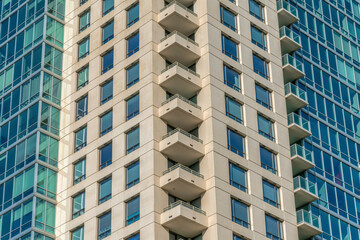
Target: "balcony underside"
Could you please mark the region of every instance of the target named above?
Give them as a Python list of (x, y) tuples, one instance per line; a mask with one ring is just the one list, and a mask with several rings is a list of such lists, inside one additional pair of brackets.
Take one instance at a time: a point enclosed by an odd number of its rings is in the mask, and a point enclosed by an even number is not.
[(305, 189), (301, 188), (296, 188), (298, 189), (294, 190), (295, 198), (295, 202), (296, 208), (303, 206), (306, 204), (310, 203), (318, 199), (318, 197), (314, 194), (310, 192)]
[(282, 54), (284, 54), (296, 51), (300, 49), (301, 47), (302, 46), (295, 41), (289, 37), (288, 36), (284, 36), (280, 39), (281, 43), (281, 48)]
[(290, 113), (295, 111), (299, 109), (307, 106), (308, 105), (307, 101), (304, 100), (296, 95), (292, 93), (290, 93), (285, 96), (286, 97), (286, 101), (287, 113)]
[(295, 176), (300, 173), (309, 169), (315, 166), (313, 163), (298, 155), (294, 155), (296, 156), (291, 157), (293, 171), (293, 175)]
[(298, 224), (298, 232), (299, 240), (305, 240), (315, 236), (321, 233), (322, 231), (316, 227), (309, 224), (305, 222), (300, 222), (302, 223)]
[(293, 123), (288, 126), (290, 139), (290, 144), (292, 144), (311, 135), (311, 132), (308, 131), (299, 125)]
[(302, 77), (305, 75), (304, 73), (295, 67), (290, 64), (285, 64), (287, 65), (283, 66), (284, 82), (285, 84), (289, 82), (293, 81)]

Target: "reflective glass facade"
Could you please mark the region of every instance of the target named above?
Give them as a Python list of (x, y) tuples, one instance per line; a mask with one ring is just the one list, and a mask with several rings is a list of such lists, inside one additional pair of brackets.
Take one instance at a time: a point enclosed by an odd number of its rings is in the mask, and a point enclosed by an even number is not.
[(59, 134), (61, 82), (62, 78), (62, 58), (65, 0), (15, 1), (6, 1), (0, 1), (0, 145), (0, 239), (53, 239), (55, 232), (55, 213), (57, 178), (58, 144)]
[(312, 151), (316, 167), (300, 174), (317, 185), (319, 199), (311, 204), (300, 207), (320, 217), (322, 233), (314, 239), (359, 239), (360, 217), (360, 178), (359, 174), (360, 168), (360, 117), (359, 113), (360, 75), (359, 51), (360, 37), (360, 9), (359, 2), (354, 0), (321, 1), (315, 0), (295, 0), (289, 2), (297, 9), (299, 21), (291, 26), (292, 31), (300, 35), (302, 48), (292, 55), (303, 63), (305, 76), (296, 81), (297, 86), (306, 91), (309, 105), (298, 111), (301, 116), (310, 121), (312, 135), (300, 142), (306, 149)]

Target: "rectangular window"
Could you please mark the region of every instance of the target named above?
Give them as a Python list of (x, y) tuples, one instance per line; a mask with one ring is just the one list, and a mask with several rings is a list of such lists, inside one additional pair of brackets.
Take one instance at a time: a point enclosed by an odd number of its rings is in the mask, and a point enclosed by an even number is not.
[(77, 88), (78, 90), (82, 88), (88, 84), (89, 76), (89, 67), (87, 66), (83, 68), (77, 73)]
[(243, 123), (242, 112), (242, 105), (236, 101), (231, 98), (230, 98), (226, 96), (225, 99), (226, 115), (231, 118), (240, 123)]
[(80, 150), (81, 149), (86, 146), (87, 131), (87, 127), (86, 126), (82, 128), (75, 133), (75, 152)]
[(274, 185), (268, 182), (263, 180), (263, 193), (264, 201), (278, 208), (280, 207), (279, 188)]
[(77, 228), (77, 229), (73, 231), (71, 235), (72, 235), (71, 240), (84, 240), (84, 228), (83, 226), (79, 228)]
[(241, 157), (245, 157), (245, 156), (244, 137), (240, 135), (234, 131), (230, 129), (227, 129), (227, 139), (228, 149), (237, 154), (241, 156)]
[(114, 8), (114, 0), (103, 0), (103, 16), (107, 14), (113, 10)]
[(85, 39), (81, 41), (78, 45), (78, 59), (79, 61), (83, 59), (84, 58), (89, 55), (90, 45), (90, 39), (91, 38), (87, 37)]
[(261, 30), (254, 26), (251, 26), (251, 33), (252, 43), (253, 43), (259, 47), (265, 50), (267, 50), (266, 37), (266, 33), (265, 33)]
[(127, 88), (128, 88), (137, 83), (138, 81), (139, 83), (139, 63), (137, 63), (133, 65), (126, 69), (126, 74)]
[(230, 67), (229, 67), (226, 65), (223, 66), (224, 76), (224, 84), (225, 84), (230, 87), (236, 90), (236, 91), (240, 91), (241, 88), (240, 83), (240, 74), (235, 71)]
[(134, 151), (139, 148), (140, 144), (139, 139), (139, 127), (136, 128), (126, 133), (126, 141), (127, 145), (126, 152), (128, 154)]
[(104, 84), (101, 87), (101, 105), (107, 102), (112, 99), (113, 95), (113, 81), (111, 80), (109, 81), (108, 81)]
[(238, 54), (237, 43), (236, 43), (230, 39), (230, 38), (223, 35), (222, 36), (222, 52), (227, 56), (231, 58), (236, 61), (238, 61)]
[(139, 183), (139, 178), (140, 180), (139, 173), (139, 161), (137, 161), (126, 168), (126, 188), (128, 189), (135, 185)]
[(220, 8), (220, 15), (221, 23), (227, 27), (235, 31), (237, 30), (236, 21), (236, 15), (230, 11), (225, 7), (221, 5)]
[(86, 178), (86, 159), (83, 159), (78, 162), (74, 164), (74, 185), (80, 182)]
[(90, 26), (90, 9), (89, 9), (84, 12), (84, 13), (79, 16), (79, 33), (83, 31)]
[(78, 120), (82, 118), (83, 116), (87, 115), (88, 111), (87, 113), (88, 107), (88, 97), (86, 96), (84, 97), (83, 97), (79, 100), (76, 102), (76, 120)]
[(237, 166), (232, 163), (229, 163), (229, 171), (230, 185), (231, 185), (245, 192), (247, 192), (247, 186), (246, 175), (246, 171), (241, 168)]
[(100, 170), (108, 166), (112, 163), (112, 143), (110, 143), (100, 149), (100, 155), (99, 168)]
[(102, 57), (102, 74), (106, 73), (108, 71), (113, 68), (113, 49), (111, 50), (104, 55)]
[(102, 30), (103, 30), (103, 44), (104, 44), (113, 39), (114, 37), (114, 21), (111, 21), (111, 22), (104, 26)]
[(85, 212), (85, 192), (81, 192), (83, 193), (80, 193), (74, 197), (73, 198), (73, 219), (81, 215)]
[(138, 234), (132, 236), (128, 238), (125, 239), (127, 240), (140, 240), (140, 233), (136, 233)]
[(233, 240), (244, 240), (244, 239), (236, 235), (233, 235)]
[(261, 167), (275, 174), (277, 174), (277, 170), (276, 155), (272, 152), (268, 150), (261, 146), (260, 149), (260, 153)]
[(263, 6), (259, 3), (254, 0), (249, 0), (249, 10), (250, 14), (254, 16), (260, 20), (260, 21), (264, 21)]
[(231, 201), (232, 219), (232, 221), (243, 226), (247, 228), (249, 228), (249, 213), (248, 206), (232, 198)]
[(113, 116), (112, 111), (109, 112), (105, 114), (106, 115), (101, 116), (100, 121), (100, 136), (102, 136), (106, 134), (111, 131), (112, 131), (112, 124)]
[(99, 188), (99, 204), (101, 204), (105, 202), (110, 199), (111, 199), (112, 195), (112, 179), (111, 177), (106, 179), (101, 182), (100, 181)]
[(136, 23), (139, 19), (139, 3), (137, 3), (131, 7), (127, 10), (127, 27), (129, 27)]
[(109, 212), (103, 215), (98, 218), (98, 240), (100, 240), (106, 238), (106, 237), (111, 235), (111, 212)]
[(258, 103), (267, 108), (271, 110), (272, 108), (271, 96), (271, 92), (260, 86), (261, 85), (256, 84), (255, 87), (256, 95), (256, 99), (257, 103)]
[(265, 59), (261, 58), (258, 56), (254, 54), (253, 55), (253, 64), (254, 72), (258, 74), (264, 78), (269, 80), (268, 63)]
[(258, 130), (259, 134), (271, 140), (272, 141), (274, 141), (274, 125), (272, 121), (266, 118), (261, 115), (258, 114)]
[(266, 237), (272, 239), (276, 240), (280, 240), (283, 239), (282, 232), (282, 223), (278, 220), (268, 215), (265, 215), (266, 233)]
[(126, 202), (126, 225), (129, 225), (139, 220), (140, 216), (140, 198), (138, 195), (137, 197), (130, 200), (131, 201)]
[(134, 117), (138, 115), (139, 113), (139, 94), (136, 94), (136, 95), (132, 97), (126, 101), (126, 107), (127, 113), (126, 120), (129, 120)]
[(138, 32), (134, 34), (127, 39), (127, 57), (129, 57), (133, 55), (135, 53), (139, 51), (139, 32)]

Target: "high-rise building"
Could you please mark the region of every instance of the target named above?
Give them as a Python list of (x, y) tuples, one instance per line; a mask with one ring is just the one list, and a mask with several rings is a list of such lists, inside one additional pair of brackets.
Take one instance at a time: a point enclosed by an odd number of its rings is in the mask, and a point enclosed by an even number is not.
[(360, 2), (356, 0), (175, 0), (22, 0), (0, 0), (0, 239), (73, 240), (109, 239), (134, 240), (253, 240), (360, 239), (360, 105)]

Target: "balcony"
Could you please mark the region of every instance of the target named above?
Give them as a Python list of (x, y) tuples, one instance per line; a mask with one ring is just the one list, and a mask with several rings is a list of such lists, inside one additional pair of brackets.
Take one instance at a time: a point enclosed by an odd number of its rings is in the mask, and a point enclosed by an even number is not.
[(298, 15), (297, 13), (297, 9), (288, 2), (284, 0), (278, 0), (277, 3), (277, 9), (279, 24), (280, 27), (285, 25), (289, 25), (299, 21)]
[(170, 62), (179, 62), (184, 65), (188, 66), (194, 63), (200, 56), (200, 49), (198, 44), (194, 41), (187, 37), (181, 33), (176, 31), (174, 31), (168, 35), (164, 38), (163, 38), (158, 46), (158, 52), (163, 56)]
[(284, 82), (285, 84), (291, 81), (293, 81), (302, 77), (305, 75), (303, 71), (303, 64), (292, 56), (288, 54), (284, 54), (282, 58), (282, 63), (284, 78)]
[(285, 93), (287, 112), (289, 113), (293, 112), (308, 105), (306, 94), (307, 93), (295, 85), (291, 83), (287, 83), (285, 86)]
[(292, 144), (311, 135), (309, 121), (306, 120), (297, 114), (293, 113), (289, 113), (287, 119), (288, 117), (288, 125), (290, 140), (290, 144)]
[(160, 143), (160, 152), (166, 155), (171, 159), (175, 161), (184, 165), (188, 166), (196, 162), (200, 157), (204, 156), (204, 148), (202, 140), (179, 128), (178, 128), (168, 133), (168, 134), (163, 137)]
[(176, 126), (186, 131), (189, 131), (195, 128), (198, 124), (202, 122), (202, 114), (201, 107), (189, 100), (177, 94), (163, 102), (159, 110), (159, 117), (168, 123), (173, 126)]
[(312, 202), (318, 199), (316, 188), (316, 185), (304, 178), (300, 176), (298, 176), (294, 178), (294, 188), (295, 202), (296, 208), (303, 206)]
[(302, 209), (296, 212), (299, 240), (303, 240), (308, 239), (322, 233), (321, 229), (320, 228), (320, 218), (312, 214), (307, 211)]
[(161, 215), (161, 224), (168, 229), (173, 232), (188, 238), (194, 237), (201, 233), (201, 232), (207, 228), (207, 220), (206, 213), (200, 209), (193, 206), (185, 202), (181, 201), (177, 201), (164, 209), (164, 211)]
[(281, 48), (282, 54), (293, 52), (301, 48), (300, 37), (300, 36), (290, 29), (285, 26), (284, 26), (280, 28), (280, 34)]
[[(181, 164), (176, 164), (164, 172), (162, 177), (160, 179), (160, 187), (172, 195), (184, 200), (189, 201), (194, 199), (198, 196), (205, 191), (205, 183), (203, 175)], [(183, 190), (186, 189), (186, 191)]]
[(192, 33), (199, 27), (199, 23), (197, 15), (193, 11), (189, 9), (178, 1), (173, 1), (162, 9), (158, 15), (158, 20), (159, 24), (169, 31), (178, 31), (186, 35), (188, 35)]
[[(159, 77), (159, 84), (164, 88), (175, 95), (177, 93), (187, 98), (194, 96), (202, 87), (201, 82), (200, 75), (181, 64), (177, 62), (175, 62), (162, 71)], [(178, 87), (181, 86), (181, 88)]]
[(290, 148), (291, 158), (293, 171), (293, 175), (296, 175), (315, 166), (313, 162), (313, 160), (312, 153), (308, 150), (301, 146), (297, 144), (293, 144)]

